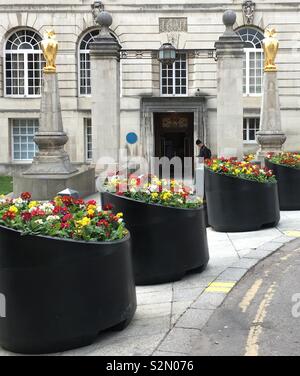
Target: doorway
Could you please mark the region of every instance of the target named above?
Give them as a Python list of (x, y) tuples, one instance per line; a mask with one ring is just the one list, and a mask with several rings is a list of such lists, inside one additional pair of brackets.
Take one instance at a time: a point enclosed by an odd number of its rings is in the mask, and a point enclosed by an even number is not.
[[(184, 178), (184, 158), (192, 158), (192, 173), (194, 169), (193, 161), (194, 153), (194, 112), (187, 112), (185, 113), (154, 113), (155, 148), (155, 157), (160, 157), (158, 158), (166, 157), (170, 160), (175, 157), (179, 157), (182, 162), (182, 175)], [(171, 177), (174, 177), (174, 170), (172, 165), (171, 168)]]

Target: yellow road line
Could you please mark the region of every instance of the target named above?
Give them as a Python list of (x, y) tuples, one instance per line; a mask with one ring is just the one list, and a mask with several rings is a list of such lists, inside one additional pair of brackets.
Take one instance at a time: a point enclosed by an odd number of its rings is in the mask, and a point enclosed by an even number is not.
[(284, 234), (289, 237), (296, 237), (296, 238), (300, 237), (300, 231), (285, 231)]
[(206, 292), (214, 292), (225, 293), (229, 293), (235, 285), (237, 283), (233, 282), (214, 282), (210, 284), (205, 291)]
[(267, 309), (271, 302), (275, 293), (276, 287), (277, 285), (275, 281), (268, 290), (260, 304), (257, 313), (253, 322), (250, 328), (246, 346), (245, 356), (258, 356), (259, 350), (259, 340), (262, 333), (263, 326), (262, 325), (267, 313)]
[(255, 281), (255, 282), (247, 292), (243, 299), (239, 305), (239, 306), (244, 314), (245, 313), (262, 285), (263, 281), (262, 279), (259, 279)]

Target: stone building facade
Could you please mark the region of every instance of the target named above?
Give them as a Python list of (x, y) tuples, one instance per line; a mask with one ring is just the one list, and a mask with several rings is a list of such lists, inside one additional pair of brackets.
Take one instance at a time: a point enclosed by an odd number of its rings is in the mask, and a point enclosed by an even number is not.
[[(202, 138), (216, 153), (217, 101), (217, 65), (214, 45), (224, 30), (222, 15), (225, 10), (230, 8), (238, 13), (235, 28), (245, 42), (244, 79), (244, 133), (244, 153), (256, 151), (255, 134), (259, 129), (259, 118), (261, 102), (263, 55), (261, 44), (264, 29), (271, 25), (278, 30), (280, 49), (277, 59), (283, 130), (288, 138), (285, 149), (298, 151), (300, 147), (299, 116), (300, 62), (300, 1), (259, 0), (253, 1), (233, 0), (178, 0), (103, 0), (104, 8), (113, 15), (112, 31), (122, 47), (121, 64), (121, 122), (120, 145), (129, 149), (132, 154), (140, 154), (145, 149), (149, 155), (175, 155), (190, 156), (195, 153), (195, 139)], [(91, 89), (90, 74), (89, 44), (98, 33), (91, 11), (91, 0), (14, 0), (10, 2), (0, 0), (0, 173), (10, 173), (24, 169), (35, 152), (33, 135), (38, 126), (40, 99), (40, 83), (42, 60), (39, 44), (44, 31), (50, 28), (55, 28), (60, 46), (57, 62), (64, 128), (70, 138), (67, 146), (72, 162), (80, 165), (90, 163), (92, 159)], [(175, 65), (161, 65), (157, 59), (157, 51), (165, 42), (170, 42), (178, 49)]]

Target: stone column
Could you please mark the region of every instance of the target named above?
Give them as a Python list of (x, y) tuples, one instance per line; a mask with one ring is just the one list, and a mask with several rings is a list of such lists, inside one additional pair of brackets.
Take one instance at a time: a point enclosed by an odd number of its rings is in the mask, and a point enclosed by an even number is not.
[(70, 174), (78, 171), (71, 165), (69, 155), (64, 149), (64, 145), (68, 142), (68, 138), (63, 129), (62, 117), (60, 99), (58, 84), (57, 73), (55, 72), (48, 73), (44, 72), (41, 102), (41, 110), (40, 115), (39, 130), (34, 139), (35, 142), (38, 146), (39, 150), (36, 156), (33, 160), (31, 167), (26, 171), (24, 175), (49, 175), (53, 174), (58, 175)]
[(97, 168), (101, 170), (104, 163), (99, 162), (99, 158), (110, 158), (111, 162), (107, 164), (113, 167), (118, 163), (120, 144), (120, 53), (121, 47), (117, 41), (111, 34), (109, 29), (112, 23), (112, 17), (108, 12), (104, 11), (97, 16), (96, 22), (100, 25), (101, 29), (100, 34), (90, 46), (91, 65), (92, 107), (93, 156), (93, 162), (97, 164)]
[(218, 63), (217, 72), (217, 146), (218, 156), (242, 158), (243, 154), (243, 67), (244, 43), (238, 35), (232, 28), (236, 21), (236, 15), (234, 11), (228, 10), (223, 14), (223, 22), (226, 28), (224, 33), (215, 44), (217, 52)]
[(260, 123), (260, 131), (257, 135), (257, 141), (260, 146), (260, 148), (257, 154), (257, 159), (264, 164), (264, 158), (269, 152), (273, 152), (277, 153), (282, 151), (282, 147), (286, 140), (286, 135), (282, 132), (280, 104), (279, 95), (277, 75), (277, 68), (275, 62), (276, 57), (279, 46), (279, 42), (276, 38), (276, 29), (266, 29), (265, 34), (266, 38), (263, 40), (263, 44), (265, 55), (264, 80), (263, 87), (263, 96)]

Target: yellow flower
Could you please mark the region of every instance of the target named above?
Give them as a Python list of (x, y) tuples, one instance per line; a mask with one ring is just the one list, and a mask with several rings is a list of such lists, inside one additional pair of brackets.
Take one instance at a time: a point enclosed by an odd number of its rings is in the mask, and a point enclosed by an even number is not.
[(55, 205), (58, 206), (62, 206), (63, 205), (63, 201), (62, 201), (61, 197), (58, 196), (54, 198)]
[(97, 207), (96, 205), (88, 205), (87, 209), (88, 211), (91, 210), (95, 211)]
[(164, 191), (166, 192), (163, 192), (162, 197), (163, 200), (165, 201), (169, 200), (172, 196), (172, 193), (168, 191)]
[(18, 212), (18, 208), (16, 206), (12, 206), (9, 208), (9, 212), (17, 214)]
[(159, 195), (157, 194), (159, 193), (155, 192), (151, 194), (152, 199), (157, 199)]
[(30, 209), (34, 207), (38, 206), (38, 202), (36, 201), (31, 201), (28, 206), (29, 206)]
[(115, 216), (118, 217), (119, 219), (123, 217), (123, 213), (119, 213)]
[(93, 216), (95, 213), (96, 212), (92, 209), (89, 209), (87, 212), (89, 216)]
[(76, 222), (78, 226), (83, 227), (87, 226), (91, 223), (91, 219), (87, 217), (84, 217), (83, 219)]

